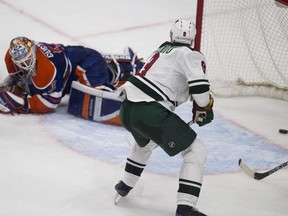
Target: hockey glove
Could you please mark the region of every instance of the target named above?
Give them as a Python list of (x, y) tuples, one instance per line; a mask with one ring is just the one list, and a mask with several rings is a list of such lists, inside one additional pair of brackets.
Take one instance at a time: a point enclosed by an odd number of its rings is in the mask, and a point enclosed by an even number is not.
[(213, 106), (214, 100), (210, 94), (210, 101), (208, 105), (204, 107), (202, 107), (198, 106), (194, 99), (193, 103), (193, 107), (192, 111), (193, 117), (193, 122), (198, 124), (199, 126), (203, 126), (209, 123), (214, 119)]
[(7, 114), (12, 113), (10, 114), (17, 113), (29, 113), (30, 111), (30, 109), (28, 107), (28, 102), (27, 95), (16, 95), (10, 92), (0, 92), (0, 113), (4, 113)]

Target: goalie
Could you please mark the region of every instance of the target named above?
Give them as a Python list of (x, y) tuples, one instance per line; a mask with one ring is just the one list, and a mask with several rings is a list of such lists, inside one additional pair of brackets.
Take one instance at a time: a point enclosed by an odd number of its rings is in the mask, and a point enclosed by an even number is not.
[[(104, 55), (93, 49), (81, 46), (65, 46), (61, 44), (50, 44), (43, 42), (37, 42), (25, 37), (16, 37), (10, 42), (10, 46), (5, 57), (5, 61), (8, 72), (8, 76), (0, 85), (0, 113), (46, 113), (53, 112), (58, 106), (65, 95), (70, 94), (68, 112), (74, 115), (97, 121), (108, 121), (116, 117), (121, 103), (114, 95), (113, 91), (120, 85), (130, 76), (135, 74), (140, 70), (143, 65), (141, 61), (130, 48), (126, 48), (126, 53), (122, 55)], [(99, 106), (99, 99), (97, 109), (91, 105), (93, 100), (104, 97), (105, 102)], [(119, 124), (116, 119), (115, 124)], [(99, 116), (94, 117), (94, 114)]]

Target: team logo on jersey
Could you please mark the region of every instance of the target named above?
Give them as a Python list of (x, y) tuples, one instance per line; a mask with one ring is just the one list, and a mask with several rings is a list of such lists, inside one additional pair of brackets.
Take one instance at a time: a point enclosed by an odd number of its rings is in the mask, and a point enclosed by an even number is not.
[(48, 93), (50, 93), (54, 92), (57, 86), (57, 82), (55, 79), (51, 84), (48, 90)]
[(174, 141), (170, 141), (168, 144), (169, 147), (171, 148), (175, 148), (176, 147), (176, 143)]

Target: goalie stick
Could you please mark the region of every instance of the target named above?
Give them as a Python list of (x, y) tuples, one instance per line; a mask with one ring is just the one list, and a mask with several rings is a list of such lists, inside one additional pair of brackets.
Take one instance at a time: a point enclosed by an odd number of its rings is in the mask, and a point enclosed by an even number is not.
[(288, 161), (287, 161), (272, 169), (266, 172), (260, 173), (261, 172), (256, 172), (252, 170), (244, 163), (242, 159), (239, 159), (238, 163), (242, 171), (246, 174), (252, 178), (257, 179), (255, 180), (260, 180), (266, 177), (283, 168), (287, 166), (288, 165)]

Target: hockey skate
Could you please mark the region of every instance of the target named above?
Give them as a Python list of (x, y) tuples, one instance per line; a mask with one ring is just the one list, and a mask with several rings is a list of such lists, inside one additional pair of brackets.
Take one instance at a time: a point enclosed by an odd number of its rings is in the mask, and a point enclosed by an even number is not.
[(130, 47), (125, 47), (124, 50), (124, 54), (129, 55), (131, 60), (133, 63), (137, 60), (138, 60), (138, 56), (137, 55), (135, 51), (134, 53), (134, 50)]
[(114, 199), (114, 204), (117, 204), (119, 200), (123, 197), (127, 196), (130, 191), (133, 188), (127, 185), (122, 181), (121, 181), (115, 185), (115, 189), (117, 193)]
[(176, 212), (176, 216), (209, 216), (199, 211), (195, 208), (187, 205), (178, 205)]

